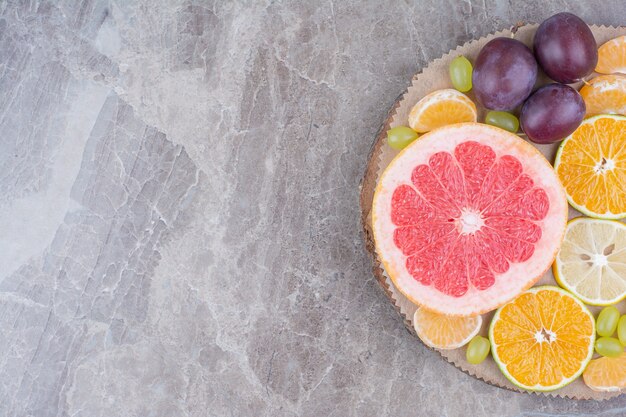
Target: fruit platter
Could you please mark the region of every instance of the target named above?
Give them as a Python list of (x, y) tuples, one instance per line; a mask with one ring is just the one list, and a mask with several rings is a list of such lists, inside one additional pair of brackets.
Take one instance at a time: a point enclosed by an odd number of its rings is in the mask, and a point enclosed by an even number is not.
[(524, 24), (466, 43), (426, 66), (392, 107), (374, 142), (361, 186), (361, 211), (365, 242), (373, 261), (373, 273), (413, 334), (460, 369), (491, 384), (523, 392), (534, 392), (577, 399), (604, 399), (626, 393), (626, 177), (626, 28), (590, 26), (572, 13), (559, 13), (538, 24)]

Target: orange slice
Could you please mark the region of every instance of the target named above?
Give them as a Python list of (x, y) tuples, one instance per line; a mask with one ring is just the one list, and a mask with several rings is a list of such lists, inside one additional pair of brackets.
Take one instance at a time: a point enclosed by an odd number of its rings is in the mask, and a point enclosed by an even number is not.
[(604, 43), (598, 50), (598, 62), (595, 69), (596, 72), (604, 74), (610, 74), (619, 73), (626, 74), (626, 36), (621, 36)]
[(432, 92), (421, 99), (411, 110), (408, 118), (410, 127), (416, 131), (421, 133), (430, 131), (440, 127), (452, 124), (466, 122), (476, 122), (477, 118), (477, 112), (475, 104), (464, 94), (454, 89), (444, 89)]
[(558, 176), (564, 186), (568, 200), (575, 209), (589, 216), (604, 219), (618, 219), (626, 217), (626, 117), (611, 115), (600, 115), (585, 120), (574, 133), (565, 139), (560, 146), (556, 156), (554, 166)]
[(600, 114), (626, 114), (626, 77), (618, 75), (603, 75), (595, 78), (581, 88), (580, 93), (586, 105), (586, 112), (588, 116)]
[(418, 308), (415, 313), (413, 322), (416, 333), (427, 346), (440, 349), (455, 349), (463, 346), (469, 342), (479, 331), (482, 325), (482, 316), (467, 317), (449, 316), (433, 312), (423, 308)]
[(514, 384), (524, 389), (536, 391), (551, 391), (569, 384), (581, 374), (592, 357), (595, 339), (595, 324), (593, 316), (582, 302), (563, 289), (551, 286), (541, 286), (532, 288), (498, 310), (492, 320), (489, 332), (493, 357), (503, 374)]
[(586, 385), (594, 391), (617, 391), (626, 389), (626, 351), (616, 358), (604, 357), (592, 360), (587, 367), (583, 374), (583, 378)]

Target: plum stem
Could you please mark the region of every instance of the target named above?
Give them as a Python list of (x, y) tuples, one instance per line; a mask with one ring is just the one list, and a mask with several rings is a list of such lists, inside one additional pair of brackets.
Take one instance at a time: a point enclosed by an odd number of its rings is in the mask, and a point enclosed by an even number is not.
[(515, 35), (519, 29), (521, 27), (525, 25), (525, 22), (521, 21), (518, 21), (511, 29), (511, 33), (510, 37), (514, 39)]

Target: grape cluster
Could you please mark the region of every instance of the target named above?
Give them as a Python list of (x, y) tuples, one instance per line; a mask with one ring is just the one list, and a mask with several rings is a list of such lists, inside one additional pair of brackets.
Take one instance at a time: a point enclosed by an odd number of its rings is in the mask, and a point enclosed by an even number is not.
[[(624, 346), (626, 346), (626, 314), (620, 318), (620, 312), (614, 305), (603, 309), (598, 316), (596, 322), (596, 331), (599, 337), (596, 341), (595, 349), (598, 354), (608, 357), (619, 357), (624, 351)], [(617, 338), (613, 337), (617, 330)]]

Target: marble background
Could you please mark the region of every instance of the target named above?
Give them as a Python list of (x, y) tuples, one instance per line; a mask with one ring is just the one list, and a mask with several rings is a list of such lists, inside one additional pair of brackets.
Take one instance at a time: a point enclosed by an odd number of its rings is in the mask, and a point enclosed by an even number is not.
[(591, 24), (624, 24), (626, 3), (599, 1), (384, 1), (128, 1), (124, 0), (42, 1), (0, 1), (0, 416), (411, 416), (626, 416), (626, 396), (605, 402), (574, 401), (507, 392), (471, 378), (439, 358), (409, 334), (373, 278), (359, 229), (358, 186), (372, 141), (388, 109), (416, 71), (456, 45), (520, 21), (539, 21), (557, 11), (573, 10)]

